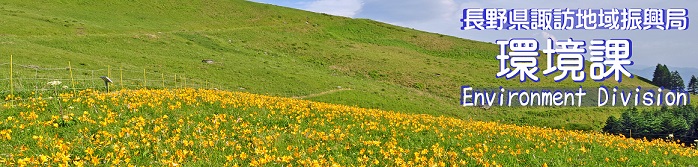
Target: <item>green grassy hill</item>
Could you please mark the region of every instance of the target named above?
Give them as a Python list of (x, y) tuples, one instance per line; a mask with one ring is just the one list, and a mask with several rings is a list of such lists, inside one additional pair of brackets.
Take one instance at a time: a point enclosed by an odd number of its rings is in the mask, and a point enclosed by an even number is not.
[[(93, 79), (97, 76), (108, 75), (113, 79), (123, 76), (127, 83), (116, 81), (115, 86), (140, 84), (145, 68), (147, 78), (157, 81), (166, 77), (167, 83), (153, 82), (145, 83), (150, 87), (182, 85), (214, 85), (218, 88), (279, 96), (305, 98), (309, 100), (413, 113), (454, 116), (458, 118), (482, 120), (499, 120), (510, 123), (585, 129), (599, 129), (608, 115), (617, 114), (624, 108), (565, 107), (553, 108), (494, 108), (487, 110), (459, 106), (460, 85), (486, 88), (503, 86), (508, 88), (525, 87), (580, 87), (579, 83), (568, 81), (556, 83), (549, 77), (543, 77), (540, 83), (521, 83), (517, 80), (497, 79), (498, 63), (494, 57), (499, 49), (496, 45), (410, 29), (364, 19), (351, 19), (244, 1), (209, 0), (184, 3), (172, 0), (157, 1), (73, 1), (67, 0), (46, 2), (7, 0), (0, 3), (0, 64), (9, 62), (9, 55), (14, 55), (14, 77), (31, 79), (18, 80), (13, 84), (18, 91), (42, 88), (46, 81), (70, 78), (70, 72), (65, 69), (71, 61), (77, 79)], [(9, 90), (9, 65), (0, 65), (3, 90)], [(625, 78), (620, 87), (652, 86), (637, 79)], [(580, 84), (587, 88), (595, 88), (600, 85), (615, 86), (620, 84), (610, 80), (602, 82), (587, 82)], [(84, 87), (94, 86), (95, 82), (78, 80), (78, 85)], [(213, 64), (201, 63), (203, 59), (215, 60)], [(176, 80), (173, 74), (179, 75)]]

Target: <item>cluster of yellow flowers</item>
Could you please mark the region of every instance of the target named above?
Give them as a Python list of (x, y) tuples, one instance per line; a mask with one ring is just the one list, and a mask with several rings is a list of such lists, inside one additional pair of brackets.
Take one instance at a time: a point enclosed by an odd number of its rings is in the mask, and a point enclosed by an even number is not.
[[(657, 140), (653, 141), (638, 140), (592, 132), (584, 132), (476, 121), (420, 114), (410, 114), (246, 93), (203, 89), (143, 90), (124, 90), (106, 93), (90, 90), (82, 91), (75, 94), (65, 93), (54, 99), (37, 97), (20, 100), (14, 106), (6, 105), (0, 117), (0, 164), (26, 166), (42, 165), (74, 166), (109, 164), (118, 166), (151, 165), (177, 166), (184, 164), (209, 166), (213, 165), (240, 166), (280, 165), (291, 166), (340, 166), (344, 165), (369, 166), (454, 166), (479, 164), (485, 166), (500, 166), (505, 163), (546, 165), (552, 164), (599, 165), (607, 163), (668, 165), (675, 161), (686, 162), (698, 158), (698, 151), (679, 144)], [(56, 111), (66, 111), (62, 116)]]

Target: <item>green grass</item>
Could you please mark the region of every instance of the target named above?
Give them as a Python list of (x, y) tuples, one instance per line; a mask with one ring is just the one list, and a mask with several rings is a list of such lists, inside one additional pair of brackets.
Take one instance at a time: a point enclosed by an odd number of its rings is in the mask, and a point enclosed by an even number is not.
[[(144, 68), (149, 87), (162, 87), (162, 73), (165, 73), (165, 87), (175, 87), (185, 84), (196, 87), (210, 87), (289, 97), (310, 95), (333, 90), (339, 86), (352, 89), (309, 98), (311, 100), (412, 113), (425, 113), (467, 119), (500, 121), (511, 123), (553, 127), (599, 129), (608, 115), (619, 114), (623, 107), (598, 109), (594, 107), (578, 108), (494, 108), (487, 111), (459, 106), (460, 86), (465, 85), (483, 88), (504, 86), (508, 88), (535, 87), (561, 87), (574, 88), (581, 85), (591, 90), (601, 85), (628, 87), (652, 87), (636, 79), (626, 79), (620, 84), (614, 81), (574, 83), (570, 81), (555, 83), (551, 77), (543, 77), (540, 83), (521, 83), (516, 80), (497, 79), (498, 64), (494, 57), (497, 53), (496, 45), (410, 29), (364, 19), (351, 19), (244, 1), (225, 1), (217, 0), (183, 3), (171, 0), (159, 1), (121, 1), (117, 2), (71, 1), (40, 2), (8, 0), (0, 3), (0, 64), (9, 62), (9, 55), (14, 55), (14, 63), (45, 68), (66, 68), (70, 61), (77, 79), (95, 79), (95, 76), (109, 75), (107, 68), (111, 69), (111, 78), (115, 80), (123, 75), (124, 83), (116, 82), (114, 86), (141, 87)], [(45, 82), (55, 79), (70, 79), (68, 70), (36, 70), (24, 67), (15, 67), (14, 78), (26, 78), (16, 80), (15, 87), (19, 92), (46, 88)], [(102, 86), (100, 80), (87, 80), (77, 82), (79, 88)], [(0, 77), (9, 78), (9, 65), (2, 65)], [(0, 80), (3, 90), (9, 90), (9, 80)], [(215, 64), (202, 64), (201, 59), (213, 59)]]
[(246, 93), (204, 89), (140, 89), (104, 93), (96, 91), (81, 91), (77, 96), (61, 89), (62, 98), (31, 98), (16, 101), (12, 107), (2, 105), (6, 112), (0, 113), (0, 164), (10, 166), (34, 165), (45, 166), (65, 165), (86, 166), (180, 166), (350, 166), (499, 166), (503, 165), (542, 166), (635, 166), (643, 165), (676, 166), (696, 165), (697, 149), (670, 142), (641, 140), (592, 132), (585, 132), (467, 120), (444, 116), (437, 117), (425, 114), (410, 114)]

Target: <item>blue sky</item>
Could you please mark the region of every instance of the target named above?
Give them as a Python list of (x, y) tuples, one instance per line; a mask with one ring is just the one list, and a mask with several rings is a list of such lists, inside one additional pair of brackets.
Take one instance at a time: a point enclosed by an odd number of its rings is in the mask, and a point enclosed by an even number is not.
[[(668, 1), (646, 0), (618, 0), (614, 1), (596, 0), (571, 0), (563, 1), (541, 0), (520, 1), (500, 0), (295, 0), (254, 0), (254, 1), (322, 13), (355, 18), (366, 18), (396, 25), (468, 39), (489, 42), (493, 42), (498, 39), (523, 38), (537, 38), (543, 47), (548, 36), (553, 36), (558, 39), (564, 39), (571, 38), (584, 40), (622, 38), (632, 39), (633, 45), (633, 55), (631, 59), (636, 64), (631, 68), (640, 68), (654, 66), (658, 63), (666, 64), (672, 67), (698, 67), (698, 52), (696, 38), (698, 38), (698, 24), (690, 24), (693, 21), (698, 21), (698, 0), (676, 0)], [(689, 30), (672, 30), (668, 31), (660, 30), (524, 30), (460, 30), (462, 24), (460, 20), (463, 16), (462, 11), (466, 8), (503, 8), (507, 9), (522, 8), (526, 9), (537, 8), (590, 8), (594, 9), (605, 8), (685, 8), (689, 10)]]

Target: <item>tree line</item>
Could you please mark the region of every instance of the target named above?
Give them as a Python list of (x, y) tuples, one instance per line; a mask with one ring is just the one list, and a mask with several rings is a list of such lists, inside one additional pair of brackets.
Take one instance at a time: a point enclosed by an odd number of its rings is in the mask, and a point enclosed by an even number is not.
[[(625, 136), (635, 138), (660, 139), (669, 139), (679, 141), (683, 143), (692, 143), (698, 139), (698, 108), (690, 105), (680, 106), (671, 108), (664, 106), (660, 109), (655, 109), (639, 111), (634, 107), (624, 111), (619, 118), (611, 116), (607, 119), (606, 124), (602, 130), (605, 132), (613, 134), (621, 134)], [(653, 85), (667, 89), (676, 90), (685, 90), (693, 94), (698, 94), (698, 79), (693, 75), (690, 79), (688, 85), (684, 85), (684, 82), (678, 71), (671, 72), (666, 65), (658, 64), (655, 69), (653, 77), (651, 81)]]
[(657, 139), (661, 138), (675, 140), (685, 143), (691, 143), (698, 138), (698, 107), (694, 107), (690, 105), (680, 106), (670, 108), (665, 106), (658, 110), (649, 110), (639, 111), (634, 107), (623, 112), (619, 118), (612, 116), (607, 119), (606, 124), (602, 130), (605, 132), (613, 134), (621, 134), (627, 137), (638, 138)]
[(666, 65), (658, 64), (654, 71), (652, 82), (655, 86), (662, 87), (667, 89), (676, 90), (685, 90), (693, 94), (698, 94), (698, 78), (696, 78), (694, 74), (690, 79), (688, 85), (684, 85), (684, 81), (680, 75), (678, 71), (671, 72)]

